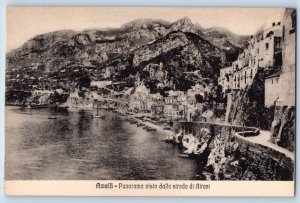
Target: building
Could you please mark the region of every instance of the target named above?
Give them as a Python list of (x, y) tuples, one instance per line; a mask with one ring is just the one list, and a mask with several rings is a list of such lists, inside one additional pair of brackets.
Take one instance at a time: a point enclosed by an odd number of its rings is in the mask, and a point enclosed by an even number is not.
[(284, 14), (282, 23), (283, 27), (282, 33), (282, 64), (280, 72), (274, 75), (267, 77), (265, 81), (265, 106), (270, 106), (274, 105), (279, 106), (295, 106), (295, 92), (296, 86), (295, 86), (296, 50), (296, 9), (287, 8)]
[(230, 90), (232, 89), (233, 81), (233, 68), (234, 67), (231, 66), (227, 67), (220, 69), (220, 77), (218, 79), (218, 85), (221, 85), (222, 87), (222, 92), (227, 92), (225, 91)]
[(268, 69), (268, 70), (277, 69), (281, 66), (282, 60), (282, 50), (281, 46), (282, 34), (282, 26), (280, 22), (276, 23), (272, 23), (272, 27), (259, 31), (256, 35), (251, 37), (248, 48), (244, 50), (244, 52), (240, 54), (237, 61), (233, 65), (233, 89), (244, 89), (252, 84), (254, 78), (259, 68)]
[(222, 86), (222, 91), (227, 92), (232, 89), (235, 90), (240, 90), (244, 89), (252, 84), (255, 76), (257, 72), (260, 68), (267, 70), (271, 72), (276, 72), (276, 70), (279, 70), (282, 64), (282, 47), (283, 27), (280, 22), (274, 22), (271, 27), (262, 29), (253, 36), (251, 36), (248, 46), (243, 52), (239, 54), (237, 60), (232, 63), (232, 66), (224, 68), (220, 70), (220, 76), (218, 79), (218, 84)]
[(163, 63), (157, 64), (150, 63), (149, 65), (148, 63), (148, 65), (144, 67), (143, 71), (148, 72), (149, 74), (150, 79), (156, 79), (160, 81), (162, 81), (168, 78), (168, 72), (163, 70)]
[(140, 112), (144, 112), (151, 111), (151, 105), (149, 108), (149, 103), (147, 100), (149, 97), (150, 93), (149, 88), (148, 90), (142, 81), (141, 84), (135, 88), (133, 93), (130, 97), (129, 102), (129, 109), (132, 111)]
[(163, 117), (164, 113), (164, 103), (162, 102), (157, 102), (151, 106), (151, 113), (154, 118), (159, 118)]
[(268, 77), (265, 78), (265, 105), (267, 106), (271, 106), (275, 104), (279, 101), (280, 92), (283, 91), (279, 88), (281, 88), (279, 80), (280, 78), (280, 73), (278, 72), (274, 74), (273, 74)]
[(96, 86), (94, 87), (102, 88), (112, 84), (112, 81), (92, 81), (91, 84), (91, 86)]
[(165, 104), (164, 109), (164, 115), (167, 119), (172, 120), (176, 120), (180, 119), (184, 116), (182, 111), (180, 111), (180, 105), (178, 104)]
[(52, 96), (50, 95), (54, 94), (54, 92), (49, 90), (34, 90), (32, 94), (32, 95), (37, 96)]
[(202, 95), (203, 97), (205, 89), (203, 86), (204, 85), (198, 84), (195, 85), (190, 88), (192, 89), (188, 89), (186, 94), (187, 94), (188, 97), (191, 97), (196, 95), (197, 94)]

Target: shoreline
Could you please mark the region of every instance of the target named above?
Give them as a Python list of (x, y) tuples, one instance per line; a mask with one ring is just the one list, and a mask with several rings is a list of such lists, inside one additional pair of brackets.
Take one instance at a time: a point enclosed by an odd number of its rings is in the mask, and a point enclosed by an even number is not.
[[(138, 125), (142, 125), (148, 127), (146, 128), (155, 129), (156, 132), (158, 132), (165, 136), (165, 137), (164, 141), (172, 143), (174, 140), (171, 139), (171, 137), (176, 139), (174, 126), (169, 128), (171, 129), (170, 130), (164, 129), (164, 126), (160, 124), (141, 119), (140, 117), (135, 117), (139, 114), (130, 114), (130, 112), (124, 112), (121, 110), (117, 108), (113, 110), (112, 110), (108, 108), (97, 108), (106, 111), (115, 113), (120, 115), (130, 122), (130, 120), (133, 120), (137, 123), (133, 123), (138, 126), (136, 127), (142, 127)], [(295, 156), (294, 152), (288, 151), (288, 150), (271, 143), (262, 143), (258, 140), (257, 142), (257, 140), (260, 135), (262, 135), (262, 132), (255, 136), (246, 136), (246, 137), (241, 135), (242, 132), (235, 132), (234, 135), (235, 136), (241, 139), (246, 140), (253, 143), (259, 144), (265, 147), (272, 149), (281, 153), (285, 155), (293, 160), (295, 160)], [(85, 106), (71, 107), (67, 108), (68, 111), (87, 110), (89, 110), (98, 109), (94, 107), (90, 106)], [(230, 125), (226, 123), (212, 123), (208, 122), (205, 124), (213, 124), (221, 126), (242, 127), (240, 126), (234, 125)], [(5, 107), (22, 107), (26, 108), (26, 105), (7, 105), (6, 103)], [(46, 106), (40, 106), (42, 107), (32, 108), (33, 109), (41, 109), (54, 108), (56, 107)], [(253, 127), (248, 127), (247, 125), (247, 128), (253, 130), (257, 130), (257, 128)], [(203, 122), (193, 122), (201, 124)], [(155, 130), (148, 130), (150, 131), (154, 131)], [(188, 154), (191, 155), (193, 154)]]

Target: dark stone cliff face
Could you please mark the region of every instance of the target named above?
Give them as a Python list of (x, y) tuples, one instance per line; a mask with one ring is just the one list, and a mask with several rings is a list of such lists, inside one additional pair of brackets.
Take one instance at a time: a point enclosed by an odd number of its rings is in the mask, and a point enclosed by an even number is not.
[(255, 77), (252, 85), (244, 90), (232, 92), (232, 100), (229, 112), (228, 111), (229, 122), (235, 124), (240, 125), (251, 126), (259, 128), (265, 130), (271, 130), (272, 134), (270, 140), (273, 143), (277, 144), (282, 147), (294, 152), (295, 142), (295, 107), (279, 106), (273, 106), (268, 108), (264, 106), (264, 99), (265, 95), (264, 88), (264, 83), (265, 73), (261, 70), (259, 70)]
[[(191, 123), (187, 122), (185, 123), (178, 124), (177, 129), (185, 134), (193, 133), (196, 138), (200, 140), (197, 148), (204, 148), (201, 146), (207, 146), (205, 150), (186, 150), (189, 151), (197, 151), (201, 153), (196, 156), (201, 157), (201, 160), (206, 160), (206, 165), (204, 171), (206, 171), (206, 179), (219, 180), (293, 180), (294, 176), (294, 161), (286, 155), (275, 150), (247, 140), (239, 135), (235, 132), (240, 132), (243, 128), (236, 126), (219, 126), (215, 124)], [(201, 136), (204, 129), (210, 132), (205, 134), (211, 136)], [(251, 128), (247, 128), (244, 130), (254, 130)]]
[(8, 91), (10, 92), (6, 92), (5, 95), (6, 99), (5, 104), (8, 105), (25, 105), (27, 101), (27, 99), (33, 94), (30, 92), (24, 92), (12, 91)]
[(295, 107), (280, 106), (275, 108), (275, 113), (273, 123), (272, 121), (271, 136), (270, 141), (277, 144), (282, 147), (286, 148), (291, 151), (295, 151), (295, 140), (296, 130), (295, 132), (296, 123), (295, 118), (296, 120), (296, 111)]
[(274, 108), (266, 108), (264, 105), (264, 99), (265, 95), (264, 88), (264, 81), (265, 73), (260, 69), (253, 80), (253, 84), (245, 89), (246, 90), (234, 91), (232, 93), (232, 100), (230, 110), (228, 113), (229, 121), (231, 123), (241, 125), (251, 126), (267, 130), (271, 130), (271, 124), (273, 120)]

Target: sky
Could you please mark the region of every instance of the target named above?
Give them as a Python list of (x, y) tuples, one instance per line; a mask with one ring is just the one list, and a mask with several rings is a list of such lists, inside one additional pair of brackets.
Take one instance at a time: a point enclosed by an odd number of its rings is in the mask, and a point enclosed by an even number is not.
[(162, 19), (171, 22), (173, 22), (183, 17), (189, 17), (193, 22), (198, 24), (205, 28), (217, 26), (226, 28), (237, 34), (245, 34), (249, 35), (253, 34), (264, 24), (270, 25), (274, 21), (280, 21), (285, 10), (281, 8), (204, 8), (196, 7), (182, 8), (167, 7), (163, 8), (155, 7), (150, 8), (134, 7), (121, 8), (115, 7), (7, 7), (7, 22), (6, 24), (7, 36), (6, 52), (19, 47), (27, 41), (37, 35), (53, 31), (69, 29), (79, 31), (89, 29), (116, 28), (126, 23), (136, 19), (143, 18)]

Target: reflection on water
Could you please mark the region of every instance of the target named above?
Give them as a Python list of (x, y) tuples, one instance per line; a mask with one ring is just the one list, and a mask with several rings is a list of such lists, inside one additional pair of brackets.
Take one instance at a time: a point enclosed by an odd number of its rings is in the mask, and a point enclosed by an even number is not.
[(31, 110), (31, 114), (24, 114), (19, 107), (6, 107), (6, 115), (5, 132), (6, 130), (5, 145), (6, 149), (5, 178), (9, 180), (27, 179), (78, 180), (85, 180), (108, 179), (115, 180), (120, 179), (124, 180), (137, 179), (135, 180), (166, 179), (196, 179), (196, 175), (200, 173), (201, 165), (194, 160), (184, 159), (177, 157), (181, 153), (178, 148), (164, 142), (165, 136), (156, 132), (148, 132), (136, 126), (124, 121), (115, 114), (108, 112), (102, 112), (106, 114), (106, 120), (98, 119), (91, 119), (92, 110), (75, 110), (71, 111), (67, 114), (56, 114), (57, 119), (47, 119), (51, 112), (47, 109)]

